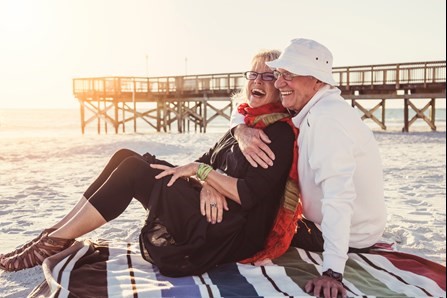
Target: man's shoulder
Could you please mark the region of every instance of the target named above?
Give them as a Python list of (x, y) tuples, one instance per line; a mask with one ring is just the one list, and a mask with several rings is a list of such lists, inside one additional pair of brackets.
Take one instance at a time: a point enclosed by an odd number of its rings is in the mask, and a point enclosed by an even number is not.
[(360, 121), (361, 117), (360, 113), (354, 108), (345, 100), (341, 96), (340, 98), (332, 97), (328, 98), (320, 101), (310, 109), (309, 114), (316, 118), (323, 118), (336, 119), (340, 120), (344, 119), (348, 121)]
[(346, 100), (340, 96), (329, 96), (325, 98), (324, 98), (315, 104), (311, 109), (311, 111), (315, 112), (319, 112), (321, 113), (330, 111), (336, 109), (334, 110), (343, 111), (348, 111), (353, 109)]

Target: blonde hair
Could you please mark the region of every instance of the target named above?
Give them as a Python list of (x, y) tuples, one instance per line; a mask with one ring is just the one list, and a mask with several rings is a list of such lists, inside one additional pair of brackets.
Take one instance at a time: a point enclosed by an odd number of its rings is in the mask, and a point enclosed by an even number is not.
[(273, 49), (275, 50), (262, 50), (257, 53), (252, 59), (251, 64), (252, 66), (256, 64), (257, 63), (261, 62), (266, 63), (264, 62), (272, 61), (278, 59), (281, 53), (279, 50), (277, 50)]
[[(255, 66), (260, 63), (264, 64), (265, 62), (272, 61), (278, 59), (281, 53), (279, 50), (274, 49), (272, 50), (261, 50), (252, 58), (251, 65), (251, 69)], [(244, 88), (232, 95), (231, 99), (234, 106), (236, 106), (241, 103), (243, 102), (247, 102), (248, 94), (248, 80), (245, 84)]]

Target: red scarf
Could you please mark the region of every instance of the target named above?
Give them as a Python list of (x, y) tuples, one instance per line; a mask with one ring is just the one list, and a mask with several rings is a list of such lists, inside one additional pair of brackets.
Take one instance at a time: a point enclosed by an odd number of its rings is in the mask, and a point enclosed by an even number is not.
[(266, 259), (273, 259), (278, 257), (285, 253), (289, 247), (292, 239), (297, 230), (297, 222), (302, 216), (302, 207), (298, 185), (298, 173), (297, 169), (298, 155), (297, 139), (299, 131), (293, 124), (289, 115), (281, 103), (272, 103), (256, 108), (249, 107), (245, 102), (238, 107), (238, 112), (244, 116), (245, 123), (250, 127), (262, 129), (277, 121), (283, 121), (289, 124), (293, 130), (295, 135), (295, 139), (293, 153), (293, 161), (289, 173), (281, 203), (272, 228), (267, 238), (264, 249), (255, 254), (253, 257), (240, 261), (242, 263), (249, 263), (259, 261)]

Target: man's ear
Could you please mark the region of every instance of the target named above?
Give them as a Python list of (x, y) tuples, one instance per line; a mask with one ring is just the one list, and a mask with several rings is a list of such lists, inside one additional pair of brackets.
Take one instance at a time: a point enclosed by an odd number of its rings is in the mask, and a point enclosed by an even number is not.
[(325, 83), (317, 79), (314, 80), (316, 80), (313, 86), (313, 90), (316, 91), (317, 91), (324, 86)]

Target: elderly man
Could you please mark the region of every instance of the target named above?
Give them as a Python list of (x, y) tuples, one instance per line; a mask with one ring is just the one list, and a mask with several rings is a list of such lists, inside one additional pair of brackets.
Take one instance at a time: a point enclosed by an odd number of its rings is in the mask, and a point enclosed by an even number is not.
[[(358, 112), (346, 103), (332, 76), (332, 54), (326, 47), (315, 41), (306, 39), (293, 39), (279, 58), (266, 63), (273, 70), (276, 78), (275, 87), (280, 90), (283, 106), (294, 113), (293, 122), (299, 130), (298, 142), (299, 152), (298, 166), (299, 182), (303, 206), (303, 219), (297, 223), (298, 230), (293, 239), (291, 245), (314, 251), (323, 251), (322, 275), (314, 278), (306, 283), (305, 290), (317, 296), (334, 297), (339, 294), (347, 296), (342, 281), (348, 251), (356, 249), (368, 249), (380, 239), (384, 230), (386, 219), (386, 211), (383, 190), (383, 176), (380, 156), (377, 144), (371, 131), (362, 121)], [(271, 142), (262, 131), (246, 127), (241, 120), (241, 116), (236, 113), (231, 116), (235, 135), (247, 160), (254, 166), (268, 167), (273, 164), (275, 157), (265, 143)]]

